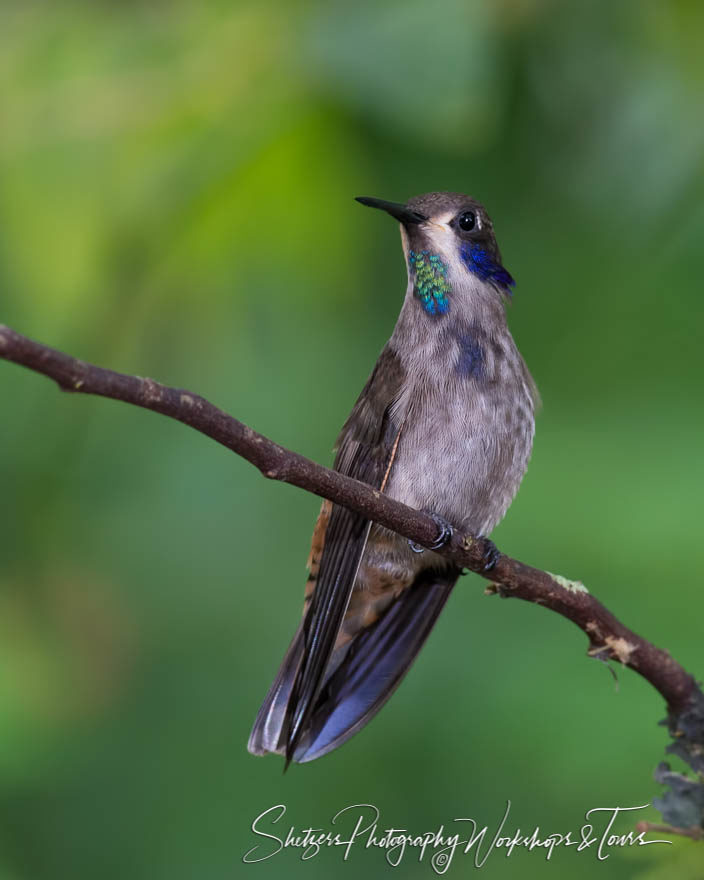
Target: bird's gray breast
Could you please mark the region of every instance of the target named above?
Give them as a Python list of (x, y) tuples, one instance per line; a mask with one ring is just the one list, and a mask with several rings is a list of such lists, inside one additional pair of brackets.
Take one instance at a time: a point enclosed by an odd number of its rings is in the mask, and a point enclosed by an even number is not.
[(489, 332), (468, 324), (459, 327), (447, 324), (442, 331), (433, 333), (403, 355), (408, 379), (397, 404), (402, 418), (401, 434), (387, 489), (389, 495), (414, 507), (433, 511), (473, 533), (488, 534), (503, 516), (516, 493), (530, 457), (534, 430), (534, 405), (530, 377), (506, 325)]

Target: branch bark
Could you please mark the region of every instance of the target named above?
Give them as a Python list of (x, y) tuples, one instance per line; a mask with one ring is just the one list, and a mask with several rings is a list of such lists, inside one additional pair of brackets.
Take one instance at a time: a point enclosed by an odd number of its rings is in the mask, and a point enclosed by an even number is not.
[[(80, 360), (36, 342), (0, 324), (0, 358), (19, 364), (54, 380), (63, 391), (108, 397), (148, 409), (182, 422), (218, 442), (255, 465), (265, 477), (290, 484), (347, 507), (421, 545), (428, 546), (436, 540), (438, 527), (431, 517), (394, 500), (367, 485), (337, 473), (275, 443), (192, 392), (163, 385), (151, 379), (121, 374)], [(487, 540), (455, 530), (452, 540), (438, 552), (492, 582), (489, 591), (539, 604), (574, 622), (589, 639), (588, 655), (604, 660), (614, 660), (642, 675), (665, 699), (668, 710), (667, 724), (678, 745), (676, 752), (700, 772), (704, 747), (704, 696), (693, 676), (668, 654), (629, 629), (579, 583), (569, 581), (501, 554), (494, 568), (488, 574), (484, 570)], [(681, 750), (691, 743), (691, 761)]]

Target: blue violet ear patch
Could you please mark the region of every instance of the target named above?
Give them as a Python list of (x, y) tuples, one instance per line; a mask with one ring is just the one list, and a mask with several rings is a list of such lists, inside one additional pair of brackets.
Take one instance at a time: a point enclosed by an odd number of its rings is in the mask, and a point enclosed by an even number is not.
[(431, 255), (426, 249), (418, 253), (410, 249), (409, 256), (410, 269), (414, 279), (414, 295), (418, 298), (423, 309), (430, 315), (443, 315), (449, 311), (449, 302), (448, 295), (452, 289), (447, 279), (447, 268), (437, 255)]
[(483, 281), (492, 282), (509, 294), (513, 291), (509, 290), (515, 286), (515, 281), (508, 271), (494, 261), (490, 254), (480, 246), (464, 242), (460, 249), (460, 256), (467, 269)]

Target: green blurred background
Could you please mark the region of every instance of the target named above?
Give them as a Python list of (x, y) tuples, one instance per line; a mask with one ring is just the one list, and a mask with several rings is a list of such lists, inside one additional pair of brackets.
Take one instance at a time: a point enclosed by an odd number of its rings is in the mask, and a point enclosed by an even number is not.
[[(702, 677), (702, 438), (704, 215), (704, 8), (700, 2), (503, 0), (330, 3), (292, 2), (189, 3), (3, 3), (0, 7), (0, 319), (26, 334), (93, 362), (195, 390), (271, 437), (323, 463), (396, 318), (406, 281), (396, 224), (353, 203), (359, 193), (400, 200), (434, 189), (462, 190), (485, 202), (494, 220), (506, 265), (518, 281), (509, 323), (542, 393), (534, 456), (519, 496), (494, 538), (510, 554), (585, 582), (618, 615)], [(2, 405), (0, 575), (0, 877), (5, 878), (177, 878), (387, 876), (382, 853), (328, 851), (305, 863), (291, 850), (259, 865), (242, 865), (242, 855), (257, 842), (248, 825), (267, 806), (287, 804), (286, 824), (326, 827), (337, 810), (360, 801), (378, 805), (382, 824), (426, 832), (463, 815), (493, 828), (511, 799), (510, 829), (577, 830), (590, 807), (645, 804), (661, 792), (651, 777), (666, 742), (663, 700), (637, 676), (585, 659), (586, 639), (568, 622), (533, 606), (486, 598), (479, 578), (463, 579), (413, 672), (379, 718), (338, 752), (282, 775), (282, 761), (248, 756), (248, 731), (299, 617), (310, 533), (320, 501), (300, 491), (265, 481), (243, 460), (172, 421), (115, 402), (64, 395), (40, 376), (0, 363)], [(704, 876), (704, 849), (682, 839), (673, 846), (635, 847), (598, 864), (593, 851), (493, 855), (482, 876), (692, 878)], [(409, 852), (399, 871), (414, 878), (435, 876)], [(457, 858), (448, 873), (470, 875), (471, 858)]]

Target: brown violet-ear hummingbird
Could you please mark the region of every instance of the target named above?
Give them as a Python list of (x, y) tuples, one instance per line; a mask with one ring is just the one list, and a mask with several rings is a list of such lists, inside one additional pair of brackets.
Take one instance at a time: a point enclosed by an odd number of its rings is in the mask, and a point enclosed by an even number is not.
[[(459, 568), (435, 552), (451, 535), (451, 524), (471, 534), (487, 536), (506, 513), (525, 472), (532, 448), (537, 390), (507, 327), (505, 307), (515, 281), (502, 264), (491, 221), (482, 205), (460, 193), (436, 192), (413, 198), (406, 205), (362, 197), (360, 203), (383, 210), (399, 221), (409, 281), (398, 321), (338, 438), (334, 468), (414, 508), (431, 512), (438, 523), (438, 539), (434, 547), (422, 548), (338, 505), (324, 501), (313, 535), (302, 619), (254, 724), (247, 748), (254, 754), (277, 753), (294, 762), (311, 761), (340, 746), (367, 723), (391, 696), (418, 654), (461, 573)], [(495, 562), (495, 548), (487, 559), (487, 569)]]

